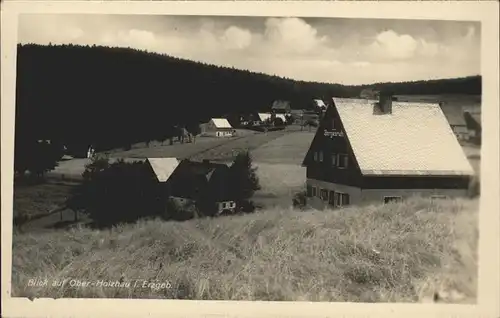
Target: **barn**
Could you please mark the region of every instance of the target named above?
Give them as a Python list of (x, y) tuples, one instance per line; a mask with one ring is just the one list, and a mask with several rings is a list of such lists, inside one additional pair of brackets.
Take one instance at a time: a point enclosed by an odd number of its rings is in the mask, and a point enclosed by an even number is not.
[(438, 104), (399, 102), (392, 101), (392, 96), (381, 94), (379, 102), (362, 99), (334, 99), (333, 104), (327, 109), (303, 162), (306, 169), (308, 202), (314, 207), (340, 207), (352, 204), (398, 201), (416, 195), (431, 197), (454, 197), (466, 195), (470, 179), (474, 173), (464, 153)]
[(202, 134), (206, 136), (225, 137), (230, 137), (234, 135), (234, 130), (227, 119), (223, 118), (213, 118), (207, 123), (206, 123), (201, 126)]

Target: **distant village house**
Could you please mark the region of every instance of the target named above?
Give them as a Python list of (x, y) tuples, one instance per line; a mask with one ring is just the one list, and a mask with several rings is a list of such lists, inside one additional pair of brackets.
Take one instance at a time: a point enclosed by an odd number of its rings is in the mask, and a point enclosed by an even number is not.
[(462, 111), (457, 110), (454, 105), (448, 105), (444, 102), (440, 102), (439, 104), (451, 128), (459, 141), (465, 141), (469, 139), (469, 132), (467, 128), (466, 122)]
[(478, 112), (466, 111), (464, 113), (464, 119), (466, 123), (467, 129), (471, 140), (479, 144), (481, 143), (482, 130), (481, 119), (481, 113)]
[(271, 108), (274, 113), (279, 114), (289, 114), (291, 110), (290, 102), (289, 101), (277, 100), (275, 101), (274, 101)]
[(208, 123), (201, 125), (202, 134), (206, 136), (225, 137), (230, 137), (234, 135), (234, 128), (230, 124), (228, 120), (224, 118), (212, 118)]
[(438, 105), (433, 104), (393, 102), (391, 95), (381, 94), (379, 102), (360, 99), (336, 99), (324, 116), (303, 162), (306, 168), (308, 201), (314, 207), (340, 207), (368, 202), (375, 202), (387, 203), (404, 199), (416, 195), (431, 197), (454, 197), (466, 195), (470, 179), (474, 172)]

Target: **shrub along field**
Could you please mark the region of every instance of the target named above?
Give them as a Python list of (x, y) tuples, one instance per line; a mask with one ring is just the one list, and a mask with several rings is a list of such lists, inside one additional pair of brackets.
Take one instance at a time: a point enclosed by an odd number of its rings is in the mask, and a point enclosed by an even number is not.
[[(175, 222), (143, 221), (136, 224), (119, 226), (109, 230), (93, 230), (84, 228), (35, 234), (14, 232), (13, 240), (13, 261), (12, 292), (14, 297), (105, 297), (248, 300), (278, 300), (390, 302), (413, 302), (426, 301), (436, 293), (446, 302), (474, 302), (477, 294), (477, 280), (478, 200), (466, 200), (431, 202), (420, 198), (400, 204), (345, 208), (333, 211), (309, 211), (303, 212), (281, 209), (268, 210), (248, 215)], [(27, 281), (34, 277), (50, 279), (49, 285), (44, 287), (27, 287)], [(99, 281), (130, 283), (130, 288), (107, 287), (99, 285)], [(70, 286), (70, 278), (95, 284), (87, 287)], [(63, 286), (50, 286), (54, 280), (67, 280)], [(159, 285), (146, 285), (155, 282)]]

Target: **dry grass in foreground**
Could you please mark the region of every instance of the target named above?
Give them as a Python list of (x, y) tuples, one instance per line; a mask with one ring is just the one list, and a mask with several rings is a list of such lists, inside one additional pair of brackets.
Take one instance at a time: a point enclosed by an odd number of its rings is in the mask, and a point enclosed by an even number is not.
[[(465, 200), (433, 202), (416, 199), (400, 205), (356, 207), (333, 211), (315, 211), (269, 210), (250, 215), (197, 220), (181, 223), (174, 222), (146, 221), (105, 231), (82, 229), (34, 234), (15, 233), (13, 248), (13, 296), (44, 297), (110, 297), (248, 300), (293, 300), (328, 301), (400, 302), (423, 301), (436, 292), (453, 296), (457, 302), (475, 302), (477, 277), (478, 201)], [(49, 287), (29, 287), (28, 280), (33, 278), (48, 279)], [(105, 282), (120, 281), (129, 288), (99, 286), (99, 279)], [(95, 284), (87, 287), (70, 287), (69, 278)], [(142, 280), (149, 282), (165, 282), (164, 286), (142, 285)], [(53, 281), (68, 279), (63, 286), (49, 286)]]

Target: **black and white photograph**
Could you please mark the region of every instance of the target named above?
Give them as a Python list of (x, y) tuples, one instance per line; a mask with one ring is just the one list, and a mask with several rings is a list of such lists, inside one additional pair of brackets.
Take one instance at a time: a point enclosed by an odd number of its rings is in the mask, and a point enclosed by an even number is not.
[[(496, 188), (485, 188), (481, 177), (499, 171), (483, 163), (489, 132), (498, 133), (498, 127), (484, 128), (486, 107), (498, 108), (498, 99), (485, 104), (485, 79), (482, 57), (484, 25), (476, 19), (413, 19), (401, 17), (329, 16), (263, 14), (260, 15), (146, 13), (105, 13), (19, 13), (13, 61), (12, 147), (8, 153), (2, 136), (2, 156), (10, 156), (11, 217), (12, 235), (9, 293), (11, 298), (92, 299), (208, 300), (229, 301), (451, 304), (478, 305), (480, 216), (484, 193)], [(487, 162), (499, 164), (497, 154)], [(6, 213), (2, 202), (2, 224)]]

